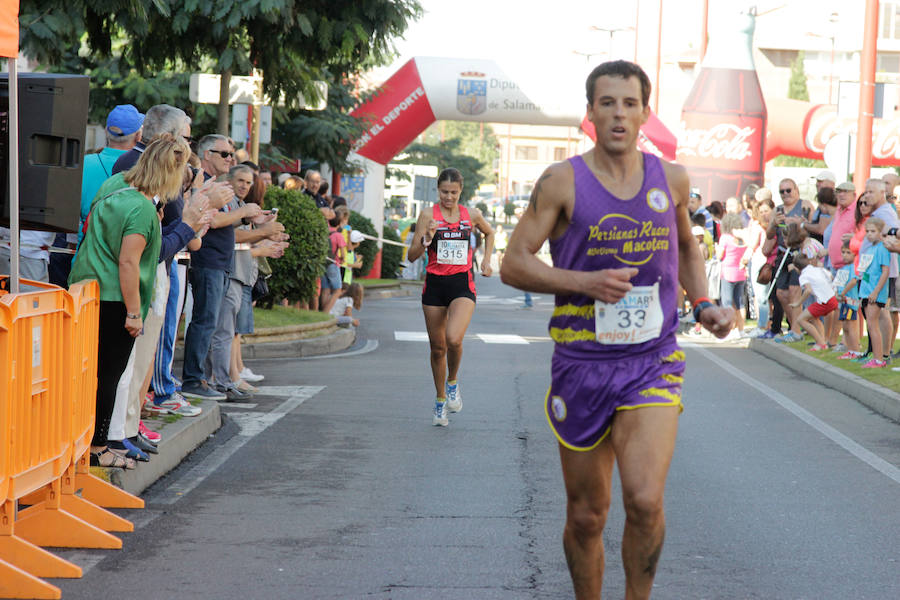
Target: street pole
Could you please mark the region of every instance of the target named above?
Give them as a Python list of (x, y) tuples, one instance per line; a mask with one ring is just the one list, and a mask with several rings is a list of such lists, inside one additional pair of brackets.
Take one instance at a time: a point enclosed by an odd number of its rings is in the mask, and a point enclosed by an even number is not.
[(263, 79), (261, 74), (255, 69), (253, 73), (257, 79), (254, 91), (254, 100), (252, 108), (252, 117), (250, 130), (249, 151), (251, 161), (259, 165), (259, 145), (261, 112), (261, 106), (264, 101), (262, 86)]
[(655, 75), (655, 84), (653, 90), (653, 112), (658, 114), (659, 89), (660, 81), (661, 59), (661, 44), (662, 28), (663, 6), (663, 0), (658, 0), (658, 27), (656, 60)]
[(709, 4), (709, 0), (703, 0), (702, 19), (701, 40), (700, 49), (700, 54), (698, 63), (702, 63), (706, 53), (708, 40), (708, 26)]
[(863, 47), (860, 59), (860, 88), (855, 167), (853, 177), (857, 195), (861, 194), (865, 189), (865, 183), (870, 174), (872, 155), (872, 133), (874, 113), (875, 70), (876, 62), (879, 0), (866, 0), (865, 23), (863, 42)]

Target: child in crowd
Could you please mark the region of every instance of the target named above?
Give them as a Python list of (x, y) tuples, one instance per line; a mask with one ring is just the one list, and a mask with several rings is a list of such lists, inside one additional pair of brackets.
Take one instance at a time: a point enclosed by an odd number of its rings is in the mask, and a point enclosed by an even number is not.
[(704, 256), (704, 260), (707, 260), (710, 256), (714, 255), (714, 242), (713, 237), (706, 228), (706, 216), (702, 213), (699, 212), (694, 214), (691, 218), (692, 223), (694, 226), (698, 226), (704, 229), (703, 241), (707, 248), (707, 250)]
[(815, 352), (824, 350), (828, 347), (824, 327), (820, 319), (835, 310), (838, 306), (829, 273), (823, 268), (816, 265), (815, 260), (808, 257), (801, 252), (796, 252), (793, 257), (793, 261), (789, 268), (800, 271), (799, 280), (802, 291), (799, 300), (792, 302), (791, 306), (798, 309), (809, 296), (813, 296), (816, 301), (798, 315), (798, 324), (813, 337), (815, 343), (809, 350)]
[(841, 250), (842, 259), (845, 265), (836, 272), (833, 282), (833, 286), (839, 302), (839, 320), (842, 326), (843, 336), (843, 342), (848, 350), (837, 358), (844, 360), (857, 359), (861, 354), (859, 344), (859, 328), (857, 324), (857, 317), (859, 301), (858, 288), (859, 281), (855, 274), (854, 263), (855, 256), (849, 246), (849, 240), (843, 243)]
[(344, 283), (340, 291), (338, 292), (339, 296), (331, 310), (331, 315), (337, 319), (339, 326), (347, 327), (351, 326), (355, 327), (359, 327), (359, 320), (352, 316), (354, 309), (361, 310), (363, 299), (363, 289), (361, 285), (357, 283), (348, 284)]
[(881, 368), (886, 367), (889, 349), (885, 347), (879, 324), (880, 311), (885, 307), (888, 295), (887, 283), (890, 263), (890, 254), (882, 242), (883, 219), (872, 216), (865, 223), (865, 237), (872, 245), (859, 255), (859, 265), (860, 285), (859, 294), (861, 301), (861, 307), (865, 316), (872, 349), (872, 358), (861, 366), (864, 368)]
[(343, 269), (343, 283), (348, 285), (352, 283), (353, 279), (353, 270), (362, 267), (362, 255), (357, 255), (355, 251), (365, 239), (362, 233), (357, 230), (351, 230), (348, 239), (348, 244), (346, 250), (346, 263)]

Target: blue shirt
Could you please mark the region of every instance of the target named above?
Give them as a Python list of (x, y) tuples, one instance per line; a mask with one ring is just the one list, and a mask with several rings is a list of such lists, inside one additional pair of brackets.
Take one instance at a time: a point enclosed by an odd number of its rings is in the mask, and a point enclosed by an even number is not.
[[(882, 266), (890, 266), (890, 253), (885, 247), (883, 243), (879, 242), (860, 254), (859, 259), (860, 283), (859, 298), (868, 298), (875, 288), (882, 274)], [(877, 297), (876, 301), (882, 303), (887, 302), (888, 292), (888, 284), (886, 280)]]
[[(841, 293), (848, 283), (856, 277), (853, 264), (850, 263), (837, 270), (833, 280), (834, 289), (836, 294)], [(857, 286), (856, 284), (850, 288), (845, 296), (845, 299), (858, 299)]]
[(83, 236), (82, 230), (93, 200), (104, 181), (116, 173), (113, 168), (118, 158), (127, 151), (105, 147), (98, 153), (85, 155), (83, 161), (83, 173), (80, 208), (80, 220), (78, 234), (79, 245)]

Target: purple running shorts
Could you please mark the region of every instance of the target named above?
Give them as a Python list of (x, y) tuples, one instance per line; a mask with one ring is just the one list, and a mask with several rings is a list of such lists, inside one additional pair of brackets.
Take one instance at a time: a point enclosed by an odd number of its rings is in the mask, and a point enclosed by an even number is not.
[(545, 410), (549, 423), (560, 443), (571, 450), (588, 451), (598, 446), (609, 434), (616, 411), (656, 406), (677, 406), (683, 411), (681, 396), (685, 359), (684, 351), (677, 349), (641, 356), (623, 356), (613, 361), (581, 360), (554, 354), (552, 362), (552, 382), (545, 401)]

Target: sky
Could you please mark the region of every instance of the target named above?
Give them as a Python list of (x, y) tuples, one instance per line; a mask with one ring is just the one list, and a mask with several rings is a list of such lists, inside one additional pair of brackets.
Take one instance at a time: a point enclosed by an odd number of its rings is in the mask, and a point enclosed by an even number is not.
[[(493, 59), (502, 65), (526, 65), (552, 73), (554, 62), (561, 62), (593, 66), (608, 57), (611, 49), (613, 58), (634, 59), (634, 29), (636, 17), (641, 30), (639, 58), (655, 55), (655, 25), (658, 3), (662, 1), (664, 18), (663, 53), (679, 53), (686, 47), (699, 45), (700, 18), (702, 10), (702, 0), (479, 0), (419, 0), (425, 12), (421, 19), (410, 24), (404, 38), (394, 41), (400, 56), (393, 64), (372, 73), (372, 80), (386, 79), (400, 66), (414, 56), (434, 56)], [(714, 22), (717, 12), (756, 3), (763, 10), (769, 5), (785, 4), (785, 0), (710, 0), (710, 21)], [(591, 28), (623, 30), (612, 33)]]

